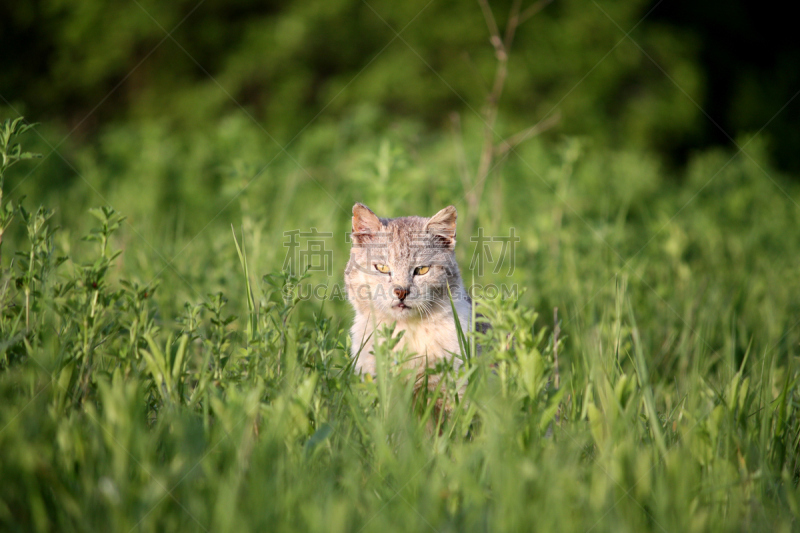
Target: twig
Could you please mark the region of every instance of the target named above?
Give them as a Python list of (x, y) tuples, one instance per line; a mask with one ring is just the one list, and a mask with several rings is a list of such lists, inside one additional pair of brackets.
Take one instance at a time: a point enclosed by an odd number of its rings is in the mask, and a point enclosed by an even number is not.
[(543, 132), (554, 126), (560, 121), (561, 117), (560, 112), (557, 113), (533, 126), (521, 131), (497, 144), (495, 148), (495, 156), (502, 156), (526, 140)]
[(535, 15), (545, 7), (550, 4), (554, 0), (540, 0), (532, 5), (520, 14), (518, 25), (522, 24), (524, 22), (530, 18)]
[(494, 140), (500, 98), (503, 91), (508, 71), (509, 52), (519, 24), (535, 14), (553, 0), (540, 0), (520, 14), (522, 0), (513, 1), (505, 28), (505, 33), (502, 37), (488, 0), (478, 0), (490, 34), (490, 42), (494, 48), (497, 64), (491, 90), (487, 95), (485, 105), (482, 111), (484, 126), (483, 142), (479, 161), (472, 188), (466, 194), (468, 208), (466, 224), (466, 232), (471, 232), (476, 219), (487, 178), (494, 167), (493, 160), (498, 155), (504, 155), (526, 139), (552, 126), (559, 119), (549, 119), (538, 124), (508, 139), (496, 146)]
[(488, 175), (491, 169), (494, 152), (494, 134), (496, 121), (498, 113), (498, 103), (503, 90), (508, 71), (508, 51), (512, 43), (518, 21), (518, 16), (521, 0), (514, 1), (506, 28), (505, 39), (501, 39), (499, 30), (487, 0), (479, 0), (491, 36), (490, 40), (495, 50), (495, 54), (498, 62), (491, 92), (487, 95), (486, 104), (483, 111), (484, 119), (484, 139), (477, 171), (475, 177), (475, 185), (466, 197), (469, 205), (467, 231), (471, 231), (478, 209)]
[(493, 40), (496, 38), (499, 43), (499, 30), (490, 7), (487, 0), (479, 0), (479, 3), (483, 12), (487, 25)]

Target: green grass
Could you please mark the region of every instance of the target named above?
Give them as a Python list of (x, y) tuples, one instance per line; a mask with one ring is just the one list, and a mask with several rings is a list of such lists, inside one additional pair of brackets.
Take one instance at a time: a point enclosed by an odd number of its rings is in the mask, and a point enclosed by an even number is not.
[[(695, 155), (685, 174), (674, 177), (644, 152), (598, 152), (573, 140), (555, 147), (533, 139), (492, 173), (478, 212), (469, 214), (452, 137), (426, 133), (412, 122), (384, 127), (375, 111), (361, 110), (348, 120), (314, 126), (286, 156), (257, 173), (276, 154), (262, 153), (263, 135), (244, 122), (231, 119), (212, 132), (168, 132), (153, 124), (132, 124), (106, 131), (94, 147), (78, 147), (68, 158), (78, 176), (57, 186), (48, 181), (60, 172), (51, 159), (20, 164), (4, 178), (15, 216), (3, 238), (0, 295), (0, 527), (3, 531), (548, 531), (618, 531), (797, 530), (800, 500), (798, 360), (800, 337), (800, 189), (765, 163), (756, 141), (746, 155), (712, 151)], [(383, 216), (431, 213), (452, 202), (460, 209), (458, 254), (467, 282), (477, 226), (490, 235), (518, 234), (513, 272), (488, 270), (475, 282), (517, 284), (520, 298), (479, 300), (478, 309), (493, 323), (482, 354), (446, 380), (440, 392), (451, 400), (468, 374), (465, 396), (436, 430), (427, 399), (415, 399), (407, 377), (385, 363), (374, 381), (353, 375), (346, 332), (352, 315), (343, 300), (299, 299), (297, 283), (340, 283), (348, 252), (344, 238), (353, 201), (364, 201)], [(317, 272), (302, 280), (283, 273), (285, 230), (331, 230), (332, 277)], [(474, 154), (481, 140), (468, 125), (464, 153)], [(49, 154), (47, 133), (23, 139)], [(560, 389), (555, 388), (554, 347), (558, 350)], [(22, 210), (37, 201), (55, 210)], [(553, 308), (558, 307), (559, 335), (554, 338)], [(378, 361), (392, 363), (384, 349)]]

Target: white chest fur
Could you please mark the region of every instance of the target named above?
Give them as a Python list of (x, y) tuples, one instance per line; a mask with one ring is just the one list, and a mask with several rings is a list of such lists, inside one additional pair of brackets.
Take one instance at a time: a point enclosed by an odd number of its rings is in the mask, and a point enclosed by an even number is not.
[[(405, 351), (408, 355), (405, 367), (421, 369), (434, 366), (440, 359), (452, 359), (455, 367), (460, 366), (460, 360), (452, 355), (460, 353), (458, 335), (452, 311), (448, 310), (423, 319), (397, 320), (395, 328), (395, 335), (403, 331), (402, 337), (394, 348), (395, 352)], [(357, 356), (356, 369), (362, 373), (376, 374), (376, 363), (374, 350), (376, 342), (380, 342), (378, 332), (387, 325), (391, 325), (391, 321), (375, 319), (373, 314), (357, 314), (351, 329), (353, 358)], [(469, 303), (463, 301), (455, 304), (462, 330), (466, 333), (470, 329), (471, 309)]]

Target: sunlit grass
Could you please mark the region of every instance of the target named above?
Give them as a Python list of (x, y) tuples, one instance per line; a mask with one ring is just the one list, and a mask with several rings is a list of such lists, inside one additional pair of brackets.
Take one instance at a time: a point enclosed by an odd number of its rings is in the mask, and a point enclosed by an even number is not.
[[(139, 197), (111, 207), (74, 217), (44, 210), (19, 211), (3, 245), (0, 329), (0, 518), (3, 531), (299, 531), (516, 530), (617, 531), (790, 530), (797, 529), (800, 422), (798, 388), (800, 213), (748, 160), (712, 153), (699, 155), (690, 167), (686, 187), (678, 188), (645, 154), (580, 151), (574, 143), (554, 152), (534, 141), (494, 173), (475, 221), (491, 235), (507, 235), (513, 226), (521, 240), (513, 254), (513, 272), (488, 266), (481, 283), (517, 283), (520, 298), (479, 300), (477, 309), (494, 325), (489, 334), (468, 335), (468, 343), (481, 342), (484, 351), (448, 377), (433, 397), (420, 396), (384, 346), (376, 380), (354, 376), (347, 333), (351, 316), (345, 301), (300, 299), (300, 283), (341, 284), (349, 206), (358, 199), (380, 207), (386, 215), (429, 214), (462, 198), (449, 139), (419, 140), (395, 131), (376, 141), (364, 129), (335, 150), (301, 145), (299, 161), (309, 174), (283, 161), (265, 175), (241, 174), (222, 185), (223, 197), (202, 202), (200, 192), (187, 193), (202, 211), (169, 214), (159, 192), (143, 188)], [(306, 277), (280, 271), (285, 255), (283, 231), (314, 228), (331, 232), (332, 270)], [(101, 175), (129, 164), (171, 172), (182, 167), (167, 154), (118, 151), (114, 163), (87, 156), (79, 170)], [(467, 231), (459, 227), (459, 258), (469, 284), (473, 246)], [(223, 160), (227, 149), (212, 135), (204, 138), (208, 160)], [(67, 196), (94, 205), (97, 199), (76, 184)], [(435, 419), (437, 394), (454, 406), (444, 419)], [(157, 229), (171, 222), (187, 229), (159, 237)], [(241, 157), (261, 163), (252, 139)], [(116, 187), (136, 189), (134, 175), (125, 175)], [(253, 133), (244, 128), (226, 134), (245, 141)], [(38, 199), (61, 209), (58, 199), (43, 193)], [(178, 142), (187, 145), (203, 136), (188, 132)], [(556, 340), (552, 316), (557, 305), (560, 333)], [(172, 198), (183, 199), (188, 173)], [(560, 387), (554, 385), (557, 341)], [(389, 174), (382, 187), (373, 185), (382, 172)], [(251, 190), (235, 195), (252, 178)]]

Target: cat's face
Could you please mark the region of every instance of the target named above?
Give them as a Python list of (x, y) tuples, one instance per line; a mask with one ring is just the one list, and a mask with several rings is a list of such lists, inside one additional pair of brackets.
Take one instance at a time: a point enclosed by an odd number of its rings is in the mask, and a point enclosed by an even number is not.
[(365, 313), (376, 313), (379, 318), (388, 321), (403, 321), (424, 319), (444, 309), (449, 309), (448, 282), (452, 292), (460, 283), (460, 277), (454, 254), (456, 219), (456, 209), (451, 205), (430, 218), (412, 216), (393, 219), (380, 219), (363, 204), (356, 204), (353, 209), (352, 246), (350, 260), (344, 273), (349, 297), (356, 310)]

